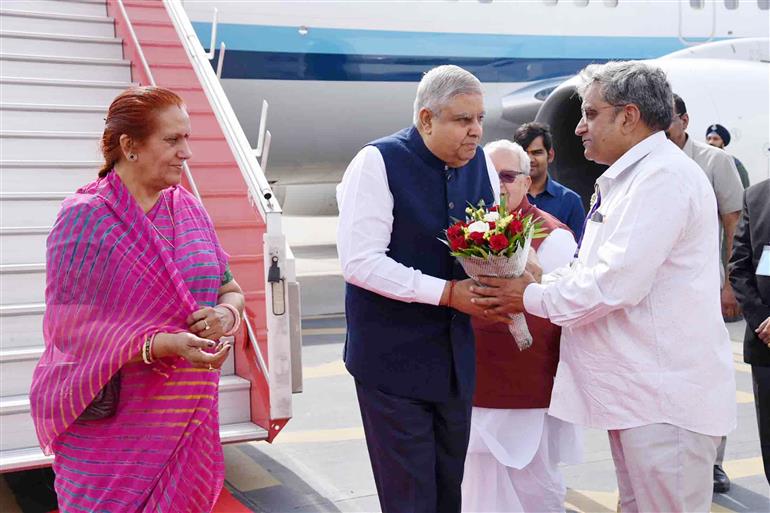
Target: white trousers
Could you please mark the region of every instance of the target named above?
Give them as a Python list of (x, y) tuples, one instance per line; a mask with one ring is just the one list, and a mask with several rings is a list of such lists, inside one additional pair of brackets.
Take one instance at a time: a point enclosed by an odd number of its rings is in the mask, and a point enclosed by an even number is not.
[(652, 424), (634, 428), (609, 431), (609, 439), (618, 482), (622, 513), (708, 513), (712, 502), (713, 480), (713, 465), (721, 437), (700, 434), (668, 424)]
[(566, 488), (562, 474), (558, 467), (559, 455), (549, 434), (550, 423), (545, 421), (540, 444), (531, 462), (521, 469), (504, 466), (490, 452), (469, 452), (466, 457), (464, 479), (462, 483), (462, 512), (563, 513)]

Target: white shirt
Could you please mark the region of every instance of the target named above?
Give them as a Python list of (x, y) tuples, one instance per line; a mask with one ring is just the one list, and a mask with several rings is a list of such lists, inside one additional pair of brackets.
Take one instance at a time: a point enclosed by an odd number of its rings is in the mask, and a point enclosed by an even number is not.
[[(349, 283), (389, 298), (407, 302), (416, 302), (438, 305), (446, 283), (443, 279), (424, 274), (419, 270), (400, 264), (387, 255), (393, 223), (393, 197), (390, 191), (384, 162), (380, 152), (375, 146), (366, 146), (356, 155), (347, 168), (342, 181), (337, 187), (337, 200), (340, 214), (337, 235), (337, 249), (344, 279)], [(495, 199), (499, 203), (500, 189), (496, 171), (490, 159), (486, 156), (486, 164)]]
[(524, 301), (527, 312), (546, 318), (563, 327), (560, 358), (549, 413), (564, 420), (598, 428), (621, 429), (666, 422), (699, 433), (716, 436), (726, 434), (736, 426), (736, 391), (729, 337), (721, 316), (716, 203), (713, 192), (701, 169), (659, 131), (630, 149), (597, 180), (603, 201), (598, 211), (604, 219), (588, 221), (577, 261), (544, 277), (543, 284), (532, 284), (525, 290)]

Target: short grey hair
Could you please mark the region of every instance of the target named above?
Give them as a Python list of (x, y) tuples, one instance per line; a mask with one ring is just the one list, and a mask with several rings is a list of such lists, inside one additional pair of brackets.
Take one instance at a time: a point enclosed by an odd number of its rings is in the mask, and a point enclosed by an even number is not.
[(632, 103), (638, 107), (643, 121), (648, 127), (654, 130), (666, 130), (670, 126), (673, 116), (672, 112), (673, 98), (671, 87), (664, 72), (659, 68), (637, 61), (612, 61), (601, 65), (592, 64), (583, 69), (580, 73), (582, 82), (578, 87), (578, 92), (582, 98), (589, 86), (598, 84), (602, 97), (607, 103), (618, 107)]
[(427, 108), (435, 115), (439, 115), (443, 107), (459, 94), (482, 94), (481, 82), (472, 74), (466, 70), (456, 65), (443, 65), (434, 68), (425, 73), (418, 86), (414, 103), (413, 120), (414, 125), (418, 127), (419, 119), (419, 113), (422, 108)]
[(514, 154), (519, 159), (521, 172), (528, 176), (530, 175), (530, 159), (526, 151), (518, 144), (509, 140), (501, 139), (486, 144), (483, 149), (486, 155), (490, 155), (496, 151), (508, 151)]

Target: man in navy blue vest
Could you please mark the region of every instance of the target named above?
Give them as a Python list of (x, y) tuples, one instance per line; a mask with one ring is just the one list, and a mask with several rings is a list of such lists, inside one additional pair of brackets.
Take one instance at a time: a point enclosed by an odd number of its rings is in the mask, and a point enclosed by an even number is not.
[(469, 316), (483, 313), (471, 303), (470, 281), (439, 238), (454, 219), (464, 219), (466, 206), (483, 200), (490, 206), (500, 195), (495, 169), (479, 147), (484, 109), (481, 85), (476, 77), (459, 67), (450, 65), (434, 68), (420, 80), (414, 105), (413, 126), (366, 145), (351, 162), (337, 191), (339, 209), (338, 250), (346, 286), (347, 336), (343, 361), (355, 380), (369, 454), (383, 512), (460, 512), (460, 487), (470, 428), (471, 404), (475, 379), (474, 341)]

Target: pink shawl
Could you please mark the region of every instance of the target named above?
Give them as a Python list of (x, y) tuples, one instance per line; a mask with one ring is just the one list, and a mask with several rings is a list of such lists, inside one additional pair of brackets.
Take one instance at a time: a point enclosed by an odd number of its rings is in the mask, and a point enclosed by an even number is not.
[[(30, 395), (32, 415), (43, 451), (55, 454), (56, 487), (62, 511), (101, 508), (105, 511), (210, 511), (222, 486), (224, 472), (218, 429), (217, 399), (218, 373), (193, 368), (180, 358), (168, 359), (172, 367), (126, 362), (138, 354), (146, 338), (154, 332), (177, 332), (187, 330), (186, 317), (202, 305), (215, 303), (226, 260), (208, 215), (198, 201), (180, 186), (162, 192), (173, 211), (173, 241), (164, 241), (114, 171), (107, 176), (80, 189), (78, 193), (64, 202), (47, 241), (46, 273), (47, 279), (44, 325), (45, 351), (35, 370)], [(118, 413), (112, 418), (88, 422), (76, 420), (98, 392), (120, 369), (122, 382)], [(196, 472), (201, 479), (182, 479), (182, 472)]]

